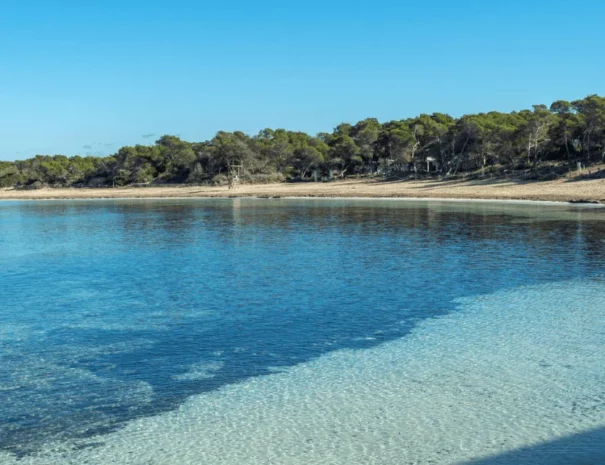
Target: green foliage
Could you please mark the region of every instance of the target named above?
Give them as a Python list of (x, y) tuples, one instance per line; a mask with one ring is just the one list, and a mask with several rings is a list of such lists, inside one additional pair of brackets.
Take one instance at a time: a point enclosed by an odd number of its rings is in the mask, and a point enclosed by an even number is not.
[(218, 132), (212, 140), (191, 143), (171, 135), (163, 136), (150, 146), (123, 147), (109, 157), (75, 157), (39, 155), (24, 161), (0, 162), (0, 187), (85, 186), (115, 186), (156, 183), (205, 183), (226, 184), (233, 171), (237, 170), (245, 182), (279, 181), (286, 178), (311, 179), (315, 174), (343, 176), (350, 175), (418, 173), (427, 170), (445, 175), (493, 168), (534, 170), (544, 161), (562, 162), (574, 167), (576, 162), (588, 163), (605, 161), (605, 98), (593, 94), (583, 99), (571, 102), (560, 100), (550, 105), (534, 105), (532, 109), (509, 113), (494, 112), (465, 115), (456, 119), (444, 113), (422, 114), (414, 118), (380, 123), (376, 118), (367, 118), (355, 124), (342, 123), (331, 133), (309, 134), (281, 129), (264, 129), (252, 137), (242, 132)]

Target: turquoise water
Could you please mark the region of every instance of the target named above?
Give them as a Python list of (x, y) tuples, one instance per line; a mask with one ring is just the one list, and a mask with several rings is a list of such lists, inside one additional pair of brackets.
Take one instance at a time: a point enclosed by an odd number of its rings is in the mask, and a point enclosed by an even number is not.
[(605, 209), (542, 205), (372, 200), (149, 200), (0, 202), (0, 463), (116, 463), (133, 464), (208, 463), (358, 463), (363, 464), (449, 463), (604, 463), (605, 408)]

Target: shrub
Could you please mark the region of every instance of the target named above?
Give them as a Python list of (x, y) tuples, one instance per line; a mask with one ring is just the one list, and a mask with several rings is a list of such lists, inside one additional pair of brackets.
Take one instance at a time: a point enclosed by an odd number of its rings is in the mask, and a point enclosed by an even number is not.
[(221, 186), (228, 185), (228, 178), (226, 175), (222, 174), (218, 174), (213, 177), (211, 181), (211, 184), (217, 186)]
[(269, 174), (256, 174), (252, 175), (250, 174), (246, 174), (241, 178), (242, 182), (253, 184), (258, 184), (277, 183), (284, 182), (286, 177), (281, 173), (271, 173)]

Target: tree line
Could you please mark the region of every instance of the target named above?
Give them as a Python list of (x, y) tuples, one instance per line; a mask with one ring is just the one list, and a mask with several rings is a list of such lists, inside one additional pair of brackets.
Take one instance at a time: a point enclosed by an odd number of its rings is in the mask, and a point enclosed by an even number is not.
[(123, 147), (108, 157), (50, 155), (39, 155), (26, 160), (0, 163), (0, 187), (118, 186), (155, 183), (225, 183), (236, 167), (244, 180), (259, 182), (287, 180), (315, 180), (358, 175), (407, 176), (453, 176), (471, 173), (481, 176), (504, 174), (517, 171), (534, 178), (546, 168), (550, 174), (558, 175), (577, 166), (605, 162), (605, 98), (594, 94), (571, 102), (560, 100), (550, 105), (534, 105), (532, 109), (509, 113), (495, 112), (472, 114), (457, 118), (441, 113), (425, 114), (412, 118), (381, 123), (376, 118), (368, 118), (354, 124), (342, 123), (330, 133), (309, 134), (281, 129), (263, 129), (256, 135), (250, 136), (242, 132), (219, 132), (210, 140), (202, 142), (186, 142), (175, 136), (165, 135), (150, 146), (139, 145)]

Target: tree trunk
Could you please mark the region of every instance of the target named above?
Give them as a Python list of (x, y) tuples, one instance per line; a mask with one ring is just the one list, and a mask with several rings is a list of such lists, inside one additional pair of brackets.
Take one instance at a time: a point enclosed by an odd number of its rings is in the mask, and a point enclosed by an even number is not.
[(470, 140), (470, 136), (467, 136), (466, 140), (460, 153), (458, 154), (457, 163), (455, 170), (453, 174), (456, 175), (460, 166), (461, 162), (462, 156), (465, 150), (469, 140)]

